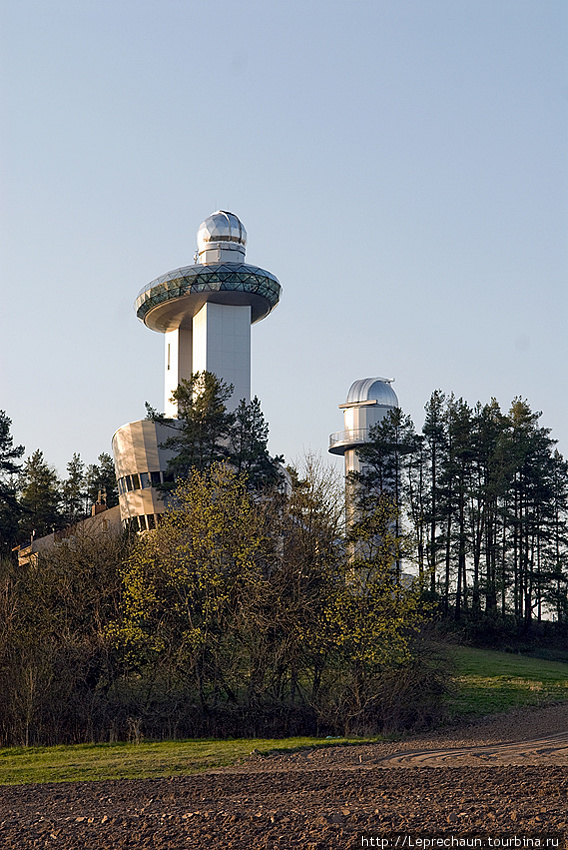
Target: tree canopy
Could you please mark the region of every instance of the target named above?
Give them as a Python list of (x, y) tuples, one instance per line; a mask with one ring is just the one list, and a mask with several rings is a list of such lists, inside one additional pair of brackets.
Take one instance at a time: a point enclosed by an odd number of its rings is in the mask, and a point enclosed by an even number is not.
[[(345, 559), (340, 541), (340, 512), (329, 476), (311, 461), (303, 476), (292, 469), (290, 493), (260, 499), (248, 489), (246, 478), (225, 462), (201, 471), (194, 469), (179, 485), (158, 529), (137, 539), (124, 572), (125, 601), (124, 618), (107, 630), (126, 667), (159, 693), (184, 693), (187, 733), (198, 734), (223, 729), (224, 733), (259, 734), (261, 729), (281, 730), (284, 714), (295, 729), (355, 730), (366, 724), (376, 728), (408, 722), (413, 710), (398, 692), (395, 705), (389, 701), (386, 684), (396, 670), (421, 669), (418, 638), (424, 618), (417, 589), (393, 581), (396, 540), (386, 541), (384, 520), (375, 515), (376, 532), (383, 535), (384, 544), (372, 561), (362, 559), (355, 571), (366, 579), (356, 580), (353, 563)], [(149, 714), (166, 708), (154, 705)], [(429, 691), (424, 681), (424, 699)]]

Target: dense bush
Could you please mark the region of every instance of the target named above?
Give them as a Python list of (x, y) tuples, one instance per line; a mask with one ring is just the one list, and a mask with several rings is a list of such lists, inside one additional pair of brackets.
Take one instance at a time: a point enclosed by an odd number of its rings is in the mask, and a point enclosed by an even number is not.
[(391, 531), (393, 512), (388, 500), (382, 500), (371, 518), (375, 537), (381, 541), (365, 559), (348, 557), (338, 539), (338, 518), (321, 492), (329, 483), (313, 474), (305, 480), (295, 476), (290, 497), (277, 493), (261, 496), (249, 493), (245, 480), (225, 465), (215, 465), (207, 472), (193, 471), (176, 492), (176, 500), (155, 533), (138, 539), (124, 571), (124, 616), (107, 630), (124, 663), (123, 692), (133, 694), (129, 684), (137, 677), (136, 699), (129, 705), (146, 734), (156, 734), (162, 719), (179, 734), (247, 735), (310, 732), (338, 733), (403, 728), (438, 718), (447, 676), (444, 664), (434, 664), (421, 632), (426, 615), (415, 587), (404, 587), (393, 564), (398, 543)]

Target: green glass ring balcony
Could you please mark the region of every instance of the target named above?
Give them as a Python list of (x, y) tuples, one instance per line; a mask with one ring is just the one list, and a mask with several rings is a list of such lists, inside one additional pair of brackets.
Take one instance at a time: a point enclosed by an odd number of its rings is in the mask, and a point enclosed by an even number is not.
[(251, 322), (255, 323), (269, 314), (279, 302), (281, 287), (276, 277), (269, 272), (247, 264), (226, 263), (222, 264), (199, 264), (181, 268), (163, 275), (144, 287), (139, 293), (135, 303), (137, 317), (153, 330), (164, 332), (191, 325), (192, 318), (206, 302), (231, 305), (249, 305), (251, 309)]

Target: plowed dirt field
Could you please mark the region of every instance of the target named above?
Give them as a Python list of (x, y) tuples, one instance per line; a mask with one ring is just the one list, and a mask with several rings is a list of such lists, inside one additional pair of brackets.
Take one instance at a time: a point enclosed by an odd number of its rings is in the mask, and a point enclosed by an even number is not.
[[(467, 834), (501, 841), (493, 846), (544, 847), (533, 842), (550, 834), (568, 834), (568, 705), (525, 710), (462, 728), (410, 738), (404, 741), (328, 748), (281, 755), (253, 756), (243, 765), (172, 779), (10, 786), (0, 787), (0, 849), (55, 848), (62, 850), (110, 850), (114, 848), (176, 850), (294, 848), (312, 850), (381, 846), (378, 841), (400, 833), (399, 850), (424, 847), (416, 839), (433, 834), (456, 841)], [(502, 844), (515, 838), (525, 844)], [(549, 848), (566, 846), (564, 839)]]

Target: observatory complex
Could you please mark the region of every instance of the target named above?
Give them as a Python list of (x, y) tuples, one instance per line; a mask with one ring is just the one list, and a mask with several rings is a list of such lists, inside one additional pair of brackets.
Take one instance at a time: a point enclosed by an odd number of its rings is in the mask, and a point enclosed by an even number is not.
[(129, 423), (118, 429), (113, 438), (113, 449), (118, 486), (122, 523), (140, 530), (156, 527), (156, 516), (164, 511), (164, 503), (158, 486), (167, 480), (167, 465), (172, 453), (160, 447), (172, 433), (178, 413), (172, 394), (182, 380), (188, 380), (194, 372), (210, 371), (235, 388), (227, 407), (235, 409), (242, 399), (250, 402), (251, 342), (251, 325), (266, 317), (278, 304), (281, 288), (277, 278), (269, 272), (244, 262), (248, 235), (242, 223), (234, 213), (219, 210), (210, 215), (199, 227), (197, 238), (198, 245), (194, 264), (171, 271), (151, 282), (140, 291), (135, 304), (137, 316), (149, 329), (165, 334), (165, 415), (170, 420), (164, 423), (145, 420)]

